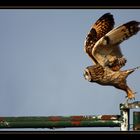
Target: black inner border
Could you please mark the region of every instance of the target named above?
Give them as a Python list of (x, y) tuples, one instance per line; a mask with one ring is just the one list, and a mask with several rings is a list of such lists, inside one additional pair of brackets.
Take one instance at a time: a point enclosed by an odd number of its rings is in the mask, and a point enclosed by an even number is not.
[(1, 0), (0, 3), (0, 8), (139, 8), (140, 6), (140, 1), (138, 0)]
[[(131, 0), (133, 1), (127, 0), (95, 0), (72, 0), (55, 0), (57, 1), (49, 0), (1, 0), (0, 3), (0, 9), (41, 9), (54, 9), (52, 8), (59, 9), (100, 9), (140, 9), (140, 1), (138, 0)], [(105, 135), (111, 136), (114, 140), (114, 133), (115, 135), (119, 134), (121, 139), (124, 135), (129, 137), (132, 136), (140, 134), (140, 131), (128, 131), (124, 132), (118, 131), (117, 132), (111, 131), (100, 131), (102, 132), (96, 131), (14, 131), (10, 130), (12, 131), (0, 131), (0, 135), (3, 134), (9, 135), (22, 134), (60, 134), (65, 134), (67, 137), (67, 134), (80, 134), (82, 137), (84, 133), (85, 134), (95, 134), (95, 137), (91, 137), (96, 139), (96, 135), (97, 136), (98, 140), (100, 136), (104, 138)]]

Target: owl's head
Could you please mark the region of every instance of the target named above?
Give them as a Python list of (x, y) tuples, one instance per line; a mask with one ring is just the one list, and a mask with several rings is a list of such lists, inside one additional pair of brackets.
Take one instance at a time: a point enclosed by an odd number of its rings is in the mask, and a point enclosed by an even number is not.
[(97, 64), (95, 65), (89, 66), (84, 70), (84, 74), (83, 74), (85, 79), (89, 81), (90, 82), (96, 82), (101, 80), (103, 75), (104, 75), (104, 69), (101, 65)]

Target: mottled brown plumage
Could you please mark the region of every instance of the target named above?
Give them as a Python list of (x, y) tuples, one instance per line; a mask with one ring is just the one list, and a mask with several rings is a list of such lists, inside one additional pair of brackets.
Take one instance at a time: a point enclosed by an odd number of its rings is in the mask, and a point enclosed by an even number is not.
[(85, 46), (84, 49), (84, 50), (89, 56), (93, 61), (95, 63), (97, 63), (96, 59), (94, 59), (94, 57), (92, 55), (92, 50), (96, 42), (107, 33), (114, 27), (114, 20), (113, 16), (109, 13), (107, 13), (105, 14), (98, 19), (94, 25), (93, 23), (93, 27), (92, 25), (91, 29), (86, 38), (84, 46)]
[(140, 30), (139, 26), (140, 22), (134, 21), (130, 21), (116, 28), (112, 29), (114, 25), (114, 21), (113, 16), (109, 13), (105, 13), (102, 17), (98, 19), (92, 27), (86, 38), (84, 46), (85, 51), (93, 61), (95, 65), (89, 66), (85, 69), (84, 74), (85, 79), (89, 81), (90, 82), (95, 82), (101, 85), (109, 85), (125, 91), (129, 100), (135, 98), (135, 95), (133, 91), (128, 87), (126, 79), (128, 75), (135, 71), (135, 69), (140, 68), (138, 67), (133, 69), (125, 70), (121, 70), (121, 69), (126, 63), (127, 62), (122, 53), (119, 46), (120, 43), (134, 35)]
[(95, 82), (101, 85), (107, 86), (108, 85), (113, 86), (117, 88), (125, 91), (127, 95), (128, 99), (136, 98), (135, 97), (135, 95), (133, 91), (128, 87), (126, 79), (128, 76), (130, 74), (136, 70), (134, 69), (140, 68), (138, 67), (132, 69), (121, 71), (122, 70), (117, 71), (113, 71), (109, 68), (107, 67), (103, 67), (99, 64), (97, 64), (95, 65), (89, 66), (85, 69), (84, 74), (85, 79), (89, 81), (90, 82)]

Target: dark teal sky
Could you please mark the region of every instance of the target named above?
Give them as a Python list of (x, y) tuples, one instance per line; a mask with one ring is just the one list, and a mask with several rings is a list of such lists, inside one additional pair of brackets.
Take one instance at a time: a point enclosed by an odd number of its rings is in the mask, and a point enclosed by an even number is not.
[[(71, 115), (88, 115), (111, 114), (120, 114), (119, 104), (125, 101), (125, 92), (122, 91), (109, 86), (104, 87), (95, 83), (90, 83), (83, 78), (83, 72), (86, 67), (93, 64), (83, 49), (84, 43), (86, 35), (89, 31), (93, 23), (101, 16), (107, 12), (113, 13), (115, 20), (115, 27), (131, 20), (135, 20), (140, 21), (140, 10), (138, 9), (133, 10), (131, 9), (90, 9), (83, 9), (79, 10), (73, 9), (58, 10), (52, 9), (27, 9), (16, 9), (18, 10), (10, 9), (1, 9), (0, 12), (0, 116), (39, 116), (62, 115), (70, 116)], [(125, 69), (132, 68), (140, 65), (140, 33), (139, 33), (121, 44), (122, 52), (127, 59), (128, 60), (126, 66), (122, 68)], [(138, 70), (127, 78), (128, 83), (133, 90), (137, 92), (136, 96), (136, 100), (140, 100), (140, 89), (139, 85), (140, 81), (140, 70)], [(67, 129), (66, 130), (96, 130), (92, 128), (87, 128)]]

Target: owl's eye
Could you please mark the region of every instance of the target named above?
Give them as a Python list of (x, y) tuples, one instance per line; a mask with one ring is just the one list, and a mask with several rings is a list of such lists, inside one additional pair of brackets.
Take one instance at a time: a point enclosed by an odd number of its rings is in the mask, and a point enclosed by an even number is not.
[(83, 75), (85, 78), (88, 74), (87, 71), (84, 71)]

